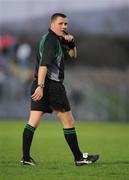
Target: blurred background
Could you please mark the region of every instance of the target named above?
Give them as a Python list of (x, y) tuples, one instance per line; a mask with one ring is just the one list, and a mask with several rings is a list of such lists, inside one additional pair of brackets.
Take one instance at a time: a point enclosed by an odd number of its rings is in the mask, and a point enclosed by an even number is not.
[[(50, 17), (53, 13), (58, 12), (64, 13), (68, 16), (69, 22), (69, 32), (75, 36), (77, 48), (78, 48), (78, 58), (75, 60), (70, 60), (66, 62), (66, 72), (65, 83), (71, 103), (73, 114), (78, 121), (84, 120), (87, 121), (99, 121), (122, 122), (126, 123), (129, 122), (129, 0), (73, 0), (69, 1), (53, 0), (0, 0), (0, 119), (27, 119), (29, 115), (30, 105), (30, 88), (33, 76), (34, 68), (36, 57), (36, 50), (41, 36), (49, 29)], [(52, 116), (46, 115), (46, 119), (51, 119), (56, 117)]]

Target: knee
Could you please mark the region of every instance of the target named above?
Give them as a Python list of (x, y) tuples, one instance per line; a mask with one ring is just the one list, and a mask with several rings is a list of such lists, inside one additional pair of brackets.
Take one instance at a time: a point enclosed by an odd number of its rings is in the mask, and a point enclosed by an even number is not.
[(57, 111), (55, 111), (55, 113), (58, 119), (62, 118), (61, 117), (61, 113)]
[(41, 118), (43, 115), (43, 113), (39, 111), (31, 111), (30, 116), (28, 122), (28, 124), (35, 128), (37, 128), (40, 122)]
[(70, 112), (64, 113), (60, 112), (56, 112), (57, 117), (58, 117), (62, 124), (64, 128), (73, 128), (75, 124), (74, 118), (73, 117), (71, 113)]

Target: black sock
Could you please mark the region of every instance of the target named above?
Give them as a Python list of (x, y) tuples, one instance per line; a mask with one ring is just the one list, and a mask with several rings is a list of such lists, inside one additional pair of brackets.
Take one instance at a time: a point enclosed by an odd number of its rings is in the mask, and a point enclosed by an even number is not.
[(79, 148), (78, 144), (77, 137), (76, 133), (75, 128), (69, 128), (67, 129), (63, 129), (65, 138), (74, 156), (75, 160), (80, 160), (82, 158), (82, 154)]
[(29, 160), (30, 154), (30, 149), (33, 137), (33, 136), (35, 129), (35, 128), (28, 124), (26, 124), (26, 125), (23, 132), (23, 157), (25, 160)]

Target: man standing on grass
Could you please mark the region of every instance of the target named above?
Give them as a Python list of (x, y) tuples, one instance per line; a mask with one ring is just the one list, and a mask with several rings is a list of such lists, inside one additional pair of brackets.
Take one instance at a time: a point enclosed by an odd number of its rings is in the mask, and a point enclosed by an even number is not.
[(68, 23), (66, 15), (60, 13), (56, 13), (51, 16), (50, 28), (48, 31), (41, 39), (39, 46), (39, 48), (36, 65), (35, 72), (35, 77), (32, 85), (31, 92), (31, 108), (29, 120), (24, 129), (23, 136), (23, 157), (21, 161), (22, 165), (35, 165), (36, 163), (30, 155), (30, 149), (35, 129), (37, 128), (42, 116), (46, 113), (51, 113), (54, 111), (56, 115), (62, 124), (63, 128), (64, 136), (72, 152), (74, 157), (74, 161), (77, 166), (93, 163), (99, 159), (99, 155), (90, 155), (87, 153), (83, 153), (81, 152), (78, 144), (77, 137), (75, 129), (74, 119), (71, 112), (70, 106), (63, 83), (64, 77), (64, 63), (65, 59), (69, 57), (72, 58), (76, 58), (77, 54), (76, 45), (75, 47), (74, 37), (66, 32)]

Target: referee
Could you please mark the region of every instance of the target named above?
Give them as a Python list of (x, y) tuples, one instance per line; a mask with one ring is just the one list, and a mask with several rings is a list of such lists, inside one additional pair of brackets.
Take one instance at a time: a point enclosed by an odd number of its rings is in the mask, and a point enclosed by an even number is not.
[(77, 54), (76, 47), (74, 41), (74, 37), (70, 34), (67, 33), (67, 26), (68, 24), (66, 15), (61, 13), (56, 13), (51, 16), (50, 30), (42, 36), (39, 46), (37, 58), (34, 79), (31, 89), (31, 107), (30, 116), (28, 122), (25, 127), (23, 133), (23, 156), (21, 162), (24, 165), (32, 165), (32, 166), (36, 165), (35, 161), (30, 155), (30, 149), (35, 129), (37, 128), (42, 116), (46, 113), (50, 113), (54, 112), (62, 124), (63, 128), (64, 136), (69, 146), (74, 157), (74, 161), (77, 166), (82, 165), (89, 164), (94, 162), (99, 159), (99, 155), (90, 155), (87, 153), (83, 153), (81, 152), (78, 144), (76, 132), (75, 130), (74, 119), (72, 115), (69, 102), (67, 97), (65, 88), (63, 84), (64, 76), (64, 63), (65, 59), (69, 57), (72, 58), (76, 58)]

